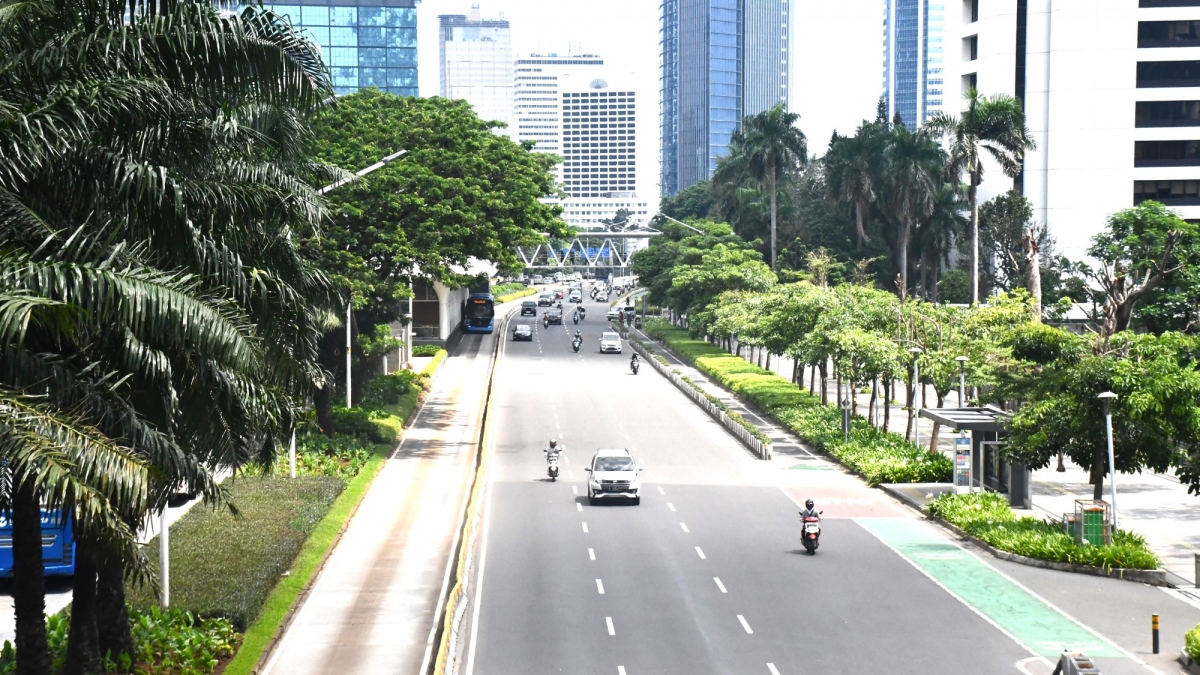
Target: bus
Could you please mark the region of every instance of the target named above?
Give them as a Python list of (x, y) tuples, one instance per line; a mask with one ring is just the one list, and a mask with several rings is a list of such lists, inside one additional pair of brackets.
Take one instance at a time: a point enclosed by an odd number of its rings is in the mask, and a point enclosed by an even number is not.
[[(74, 543), (72, 517), (63, 518), (61, 510), (43, 510), (41, 516), (42, 557), (45, 576), (70, 576), (74, 574)], [(12, 525), (6, 514), (0, 514), (0, 578), (11, 577), (13, 573)]]
[(464, 331), (468, 333), (492, 333), (494, 329), (494, 296), (488, 293), (471, 293), (464, 306)]

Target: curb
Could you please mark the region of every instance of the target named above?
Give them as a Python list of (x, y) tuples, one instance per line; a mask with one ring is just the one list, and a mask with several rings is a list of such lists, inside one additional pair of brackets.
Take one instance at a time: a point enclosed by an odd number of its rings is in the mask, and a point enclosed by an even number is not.
[(670, 381), (682, 392), (692, 399), (694, 403), (703, 410), (756, 455), (760, 459), (769, 461), (772, 457), (772, 445), (761, 441), (753, 436), (743, 427), (732, 419), (721, 409), (685, 381), (677, 373), (669, 371), (635, 340), (630, 339), (628, 344), (643, 358), (643, 362), (649, 363), (661, 374)]
[(1200, 666), (1187, 652), (1186, 647), (1182, 647), (1178, 662), (1187, 672), (1200, 675)]
[[(879, 487), (899, 501), (916, 510), (926, 519), (949, 530), (958, 537), (986, 551), (996, 558), (1032, 567), (1086, 575), (1110, 578), (1162, 587), (1174, 587), (1167, 580), (1166, 571), (1161, 569), (1151, 570), (1120, 568), (1105, 568), (1036, 559), (1001, 550), (975, 537), (956, 525), (941, 518), (930, 515), (910, 497), (894, 489), (888, 484), (881, 484)], [(1200, 669), (1193, 671), (1200, 674)]]

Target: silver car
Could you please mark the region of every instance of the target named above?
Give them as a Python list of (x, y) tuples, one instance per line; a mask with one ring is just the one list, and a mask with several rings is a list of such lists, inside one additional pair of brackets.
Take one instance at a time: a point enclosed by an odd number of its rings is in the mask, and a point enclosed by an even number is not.
[(590, 474), (588, 481), (588, 502), (594, 504), (598, 499), (611, 498), (630, 498), (635, 506), (640, 504), (640, 481), (639, 474), (641, 469), (637, 467), (629, 451), (625, 449), (601, 449), (596, 452), (589, 466), (584, 469)]
[(620, 335), (615, 332), (609, 332), (605, 331), (600, 338), (600, 353), (613, 353), (622, 354), (622, 341)]

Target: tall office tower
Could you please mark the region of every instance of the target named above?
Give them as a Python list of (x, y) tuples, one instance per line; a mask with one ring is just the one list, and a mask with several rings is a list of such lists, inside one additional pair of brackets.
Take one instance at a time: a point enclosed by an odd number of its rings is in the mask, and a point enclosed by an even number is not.
[(508, 122), (513, 112), (513, 59), (509, 21), (500, 19), (482, 19), (478, 5), (473, 5), (471, 15), (439, 15), (440, 93), (445, 98), (467, 100), (474, 108), (481, 119)]
[(389, 93), (405, 96), (418, 96), (416, 0), (303, 0), (298, 4), (266, 3), (266, 7), (286, 16), (316, 44), (320, 46), (325, 63), (330, 69), (336, 94), (349, 94), (361, 88), (373, 87)]
[(1036, 147), (1025, 154), (1023, 170), (1014, 182), (988, 156), (984, 158), (985, 176), (979, 198), (982, 202), (1015, 187), (1033, 203), (1035, 221), (1047, 225), (1056, 242), (1056, 252), (1073, 259), (1084, 259), (1092, 237), (1103, 228), (1108, 216), (1147, 200), (1159, 201), (1189, 220), (1200, 220), (1200, 63), (1200, 1), (1148, 0), (1097, 3), (1093, 0), (1022, 0), (1003, 3), (986, 0), (960, 0), (963, 10), (952, 37), (961, 41), (962, 53), (953, 63), (957, 97), (973, 86), (983, 95), (1005, 94), (1021, 100)]
[(959, 0), (884, 0), (884, 17), (883, 95), (887, 102), (889, 120), (898, 114), (907, 127), (916, 129), (944, 106), (944, 36), (945, 12), (943, 1), (963, 1)]
[(604, 63), (600, 57), (590, 54), (561, 56), (552, 53), (547, 55), (536, 54), (517, 59), (515, 65), (513, 112), (516, 122), (513, 137), (519, 141), (535, 141), (534, 151), (558, 153), (561, 149), (559, 143), (559, 135), (561, 124), (559, 89), (560, 79), (569, 75), (591, 79), (601, 75)]
[(660, 4), (661, 191), (669, 196), (711, 176), (719, 160), (727, 154), (730, 140), (743, 118), (788, 102), (788, 0), (662, 0)]

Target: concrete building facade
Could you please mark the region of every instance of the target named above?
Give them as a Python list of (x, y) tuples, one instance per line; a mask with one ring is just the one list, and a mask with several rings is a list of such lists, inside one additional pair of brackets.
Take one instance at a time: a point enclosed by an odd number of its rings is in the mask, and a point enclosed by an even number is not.
[(508, 122), (513, 114), (513, 58), (510, 21), (500, 19), (482, 19), (478, 5), (473, 5), (471, 15), (439, 15), (439, 45), (440, 95), (446, 98), (466, 100), (472, 105), (481, 119)]

